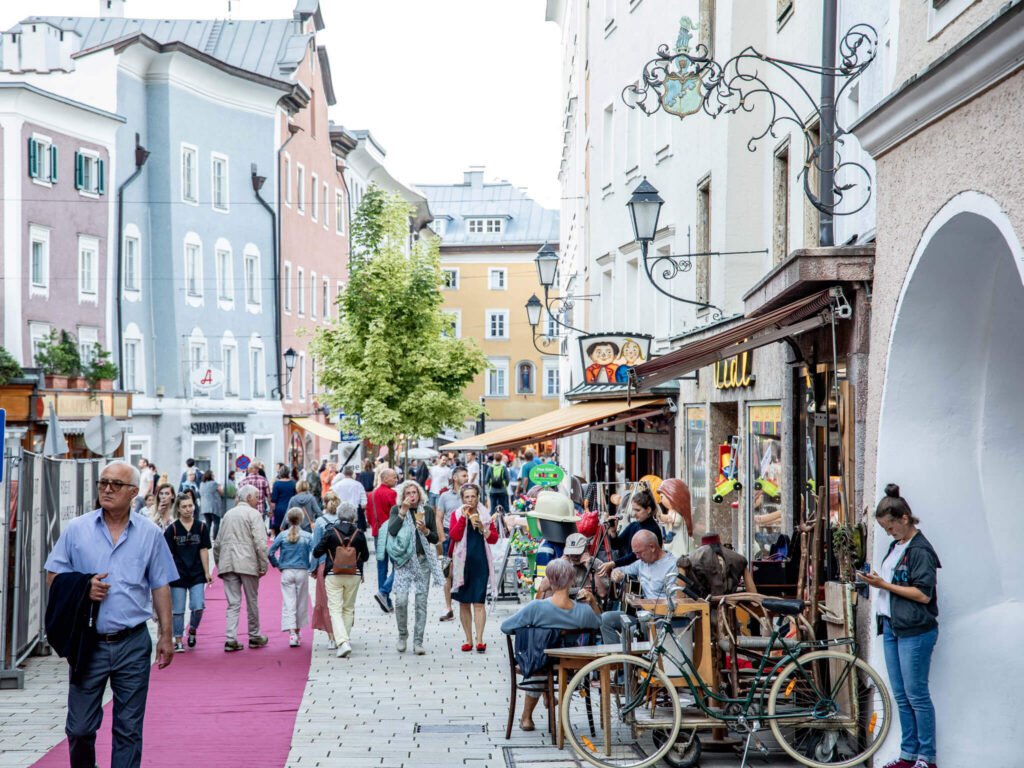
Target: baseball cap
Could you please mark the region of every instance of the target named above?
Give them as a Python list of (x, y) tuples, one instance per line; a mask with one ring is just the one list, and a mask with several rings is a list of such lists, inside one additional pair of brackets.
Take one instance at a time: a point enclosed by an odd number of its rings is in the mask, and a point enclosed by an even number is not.
[(586, 550), (588, 542), (587, 537), (579, 533), (575, 533), (568, 536), (565, 543), (564, 550), (564, 555), (580, 555)]

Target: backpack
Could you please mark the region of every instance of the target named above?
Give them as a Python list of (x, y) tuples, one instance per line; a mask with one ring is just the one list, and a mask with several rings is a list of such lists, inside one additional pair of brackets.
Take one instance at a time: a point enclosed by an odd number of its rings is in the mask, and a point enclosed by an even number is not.
[(333, 565), (331, 573), (337, 575), (356, 575), (358, 571), (358, 554), (353, 544), (354, 538), (359, 532), (357, 527), (345, 542), (338, 529), (334, 527), (333, 531), (339, 542), (339, 546), (334, 551), (332, 558)]
[(506, 469), (504, 465), (500, 463), (496, 463), (491, 466), (491, 470), (488, 482), (489, 486), (492, 490), (502, 491), (508, 487), (509, 477)]

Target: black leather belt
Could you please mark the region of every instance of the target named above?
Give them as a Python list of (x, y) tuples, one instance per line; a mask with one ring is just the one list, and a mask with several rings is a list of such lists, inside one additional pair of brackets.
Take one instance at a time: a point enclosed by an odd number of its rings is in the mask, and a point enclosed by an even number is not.
[(122, 641), (146, 629), (146, 622), (143, 622), (133, 627), (124, 629), (111, 633), (103, 634), (98, 632), (96, 637), (99, 642), (105, 642), (110, 643)]

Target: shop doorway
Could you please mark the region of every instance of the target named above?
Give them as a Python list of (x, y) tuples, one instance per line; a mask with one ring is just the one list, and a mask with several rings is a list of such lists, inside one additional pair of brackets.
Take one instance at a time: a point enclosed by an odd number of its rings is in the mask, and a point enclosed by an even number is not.
[[(932, 667), (931, 686), (938, 716), (939, 754), (950, 765), (1019, 763), (1019, 746), (1014, 738), (1018, 716), (1011, 708), (990, 705), (1015, 700), (1024, 668), (1018, 645), (1024, 630), (1024, 578), (1019, 567), (1024, 526), (1014, 488), (1024, 459), (1024, 408), (1021, 404), (1021, 383), (1024, 379), (1024, 255), (1008, 220), (995, 201), (975, 192), (954, 197), (926, 228), (910, 268), (896, 310), (889, 347), (879, 426), (876, 499), (888, 481), (898, 483), (942, 560), (939, 582), (940, 632)], [(880, 563), (889, 541), (877, 527), (872, 563)], [(894, 728), (885, 749), (895, 755), (899, 735)], [(878, 668), (885, 667), (877, 640), (872, 653)], [(995, 734), (979, 742), (981, 733)]]

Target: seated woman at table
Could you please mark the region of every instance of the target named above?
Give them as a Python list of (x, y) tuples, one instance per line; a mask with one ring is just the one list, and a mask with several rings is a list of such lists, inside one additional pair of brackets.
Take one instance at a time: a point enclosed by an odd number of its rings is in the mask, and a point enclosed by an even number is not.
[[(554, 594), (550, 598), (532, 601), (502, 623), (501, 629), (504, 634), (514, 634), (517, 630), (525, 628), (538, 628), (568, 630), (596, 630), (600, 628), (600, 608), (594, 595), (586, 589), (580, 591), (574, 601), (568, 594), (575, 581), (575, 566), (565, 558), (557, 558), (547, 565), (546, 578)], [(525, 731), (534, 731), (532, 716), (540, 696), (545, 691), (546, 676), (536, 674), (524, 679), (518, 686), (525, 692), (524, 710), (519, 727)]]

